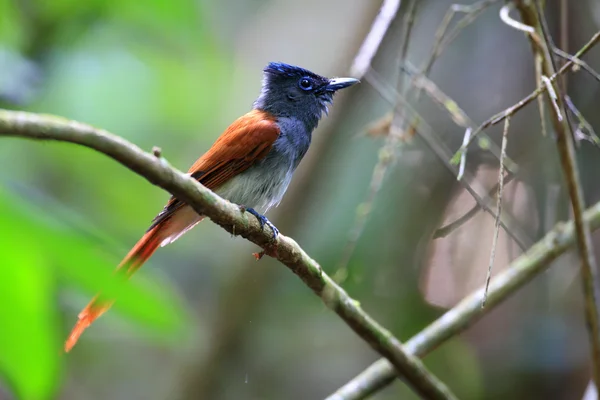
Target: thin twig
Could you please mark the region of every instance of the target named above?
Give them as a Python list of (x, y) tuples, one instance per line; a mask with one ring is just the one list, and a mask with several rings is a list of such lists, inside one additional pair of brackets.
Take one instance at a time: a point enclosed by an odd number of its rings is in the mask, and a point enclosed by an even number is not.
[[(538, 111), (540, 115), (540, 124), (541, 128), (542, 136), (546, 137), (547, 135), (546, 119), (545, 114), (544, 100), (543, 96), (538, 96), (537, 99), (538, 107)], [(542, 57), (538, 54), (536, 54), (534, 59), (535, 65), (536, 83), (538, 90), (543, 86), (543, 82), (542, 77), (543, 76), (542, 69), (542, 61), (543, 63)]]
[(350, 230), (346, 244), (343, 250), (334, 275), (333, 276), (337, 283), (343, 283), (349, 274), (348, 266), (357, 245), (365, 227), (372, 210), (376, 198), (383, 184), (384, 179), (390, 166), (392, 165), (394, 158), (393, 154), (400, 134), (388, 134), (384, 145), (379, 151), (379, 156), (378, 161), (373, 170), (368, 193), (366, 199), (356, 207), (355, 218), (352, 229)]
[[(404, 101), (402, 97), (392, 89), (384, 85), (375, 71), (370, 69), (364, 78), (385, 100), (391, 103), (401, 98), (406, 111), (415, 116), (419, 115), (410, 104)], [(417, 131), (426, 143), (441, 160), (449, 160), (449, 150), (438, 140), (436, 140), (434, 130), (423, 119), (419, 117), (421, 122)], [(464, 172), (465, 178), (459, 181), (462, 185), (475, 200), (480, 207), (495, 218), (495, 212), (489, 205), (468, 182), (474, 181), (473, 176), (467, 171)], [(501, 219), (501, 226), (522, 250), (526, 250), (529, 247), (524, 242), (531, 243), (531, 241), (523, 231), (514, 226), (509, 227), (505, 221)], [(456, 176), (457, 172), (457, 167), (445, 161), (444, 165)], [(515, 230), (519, 231), (517, 235)]]
[(358, 302), (353, 299), (324, 272), (318, 263), (311, 258), (291, 239), (281, 234), (273, 241), (271, 231), (262, 229), (257, 219), (241, 211), (239, 207), (221, 198), (189, 176), (170, 166), (164, 158), (159, 159), (125, 140), (106, 131), (81, 123), (47, 115), (0, 110), (0, 136), (13, 136), (32, 139), (70, 142), (96, 150), (112, 158), (189, 205), (199, 214), (206, 216), (229, 232), (241, 236), (262, 247), (265, 254), (275, 258), (285, 265), (322, 299), (326, 306), (338, 314), (347, 324), (356, 333), (374, 349), (388, 359), (411, 386), (422, 396), (429, 399), (451, 399), (455, 398), (446, 386), (427, 370), (420, 360), (407, 354), (399, 340), (362, 310)]
[(373, 23), (368, 35), (367, 35), (358, 52), (351, 67), (351, 74), (359, 79), (361, 79), (369, 68), (371, 64), (372, 60), (375, 56), (388, 30), (391, 23), (395, 17), (401, 4), (401, 0), (384, 0), (379, 12)]
[[(459, 126), (466, 129), (470, 128), (474, 131), (477, 127), (473, 120), (464, 112), (457, 102), (440, 89), (438, 85), (426, 76), (422, 74), (417, 74), (413, 66), (408, 63), (404, 66), (407, 73), (413, 75), (412, 84), (420, 90), (424, 90), (434, 103), (438, 105), (448, 112), (453, 121)], [(479, 133), (488, 144), (488, 151), (499, 159), (501, 151), (500, 147), (484, 133)], [(513, 160), (507, 157), (505, 161), (506, 167), (511, 173), (518, 173), (518, 166)], [(406, 108), (406, 100), (402, 105)], [(471, 143), (472, 139), (469, 139), (468, 143)], [(443, 160), (447, 162), (448, 158)]]
[[(349, 275), (348, 267), (349, 263), (371, 214), (375, 201), (389, 169), (393, 165), (398, 144), (405, 135), (398, 126), (403, 123), (405, 113), (401, 106), (401, 102), (397, 101), (387, 128), (388, 132), (384, 142), (379, 151), (378, 161), (373, 170), (368, 193), (364, 201), (356, 207), (354, 222), (341, 256), (336, 271), (333, 276), (338, 283), (342, 283)], [(398, 55), (398, 65), (404, 65), (408, 50), (416, 13), (417, 0), (409, 0), (408, 10), (404, 22), (404, 31), (402, 37), (403, 42)], [(400, 92), (403, 82), (400, 75), (398, 82), (398, 92)]]
[[(467, 152), (466, 150), (461, 156), (459, 167), (456, 179), (460, 181), (462, 178), (464, 174), (466, 164), (466, 160)], [(463, 145), (467, 143), (470, 139), (471, 134), (472, 132), (472, 128), (468, 127), (465, 132), (463, 139)]]
[[(560, 9), (559, 13), (560, 17), (560, 48), (568, 53), (569, 45), (569, 9), (567, 0), (560, 0)], [(563, 84), (561, 88), (563, 93), (567, 93), (567, 76), (563, 76), (562, 84)], [(559, 50), (558, 48), (554, 48), (555, 54), (557, 54), (555, 50)], [(564, 62), (560, 65), (564, 64)]]
[(561, 121), (562, 123), (563, 118), (561, 114), (560, 108), (558, 104), (558, 97), (549, 78), (542, 74), (541, 78), (543, 82), (546, 87), (546, 89), (554, 109), (556, 117), (560, 123)]
[[(556, 109), (551, 108), (552, 120), (556, 134), (560, 160), (566, 180), (569, 194), (571, 201), (577, 237), (577, 243), (581, 261), (581, 272), (585, 302), (585, 313), (589, 336), (593, 369), (593, 379), (597, 387), (600, 385), (600, 315), (598, 309), (599, 292), (598, 283), (598, 270), (592, 244), (590, 229), (583, 217), (585, 202), (582, 188), (579, 177), (579, 173), (573, 141), (574, 136), (562, 95), (556, 95)], [(543, 68), (545, 75), (556, 76), (556, 66), (550, 49), (555, 47), (549, 34), (545, 18), (538, 0), (531, 3), (518, 2), (517, 7), (524, 22), (536, 27), (541, 39), (539, 44), (532, 40), (531, 44), (534, 53), (540, 53), (544, 59)], [(559, 87), (553, 81), (552, 85), (555, 91), (559, 91)], [(565, 66), (573, 62), (569, 59)], [(581, 54), (577, 53), (575, 57), (579, 58)], [(561, 119), (561, 113), (565, 117)]]
[[(479, 126), (473, 133), (469, 142), (466, 146), (461, 146), (451, 159), (458, 161), (460, 160), (460, 153), (471, 144), (478, 135), (490, 126), (495, 125), (503, 121), (504, 119), (513, 115), (522, 108), (537, 98), (538, 96), (546, 91), (546, 86), (541, 86), (530, 94), (517, 103), (503, 111), (494, 115)], [(556, 73), (549, 77), (549, 81), (553, 82), (560, 76), (569, 70), (575, 64), (574, 59), (580, 58), (585, 54), (599, 42), (600, 42), (600, 30), (592, 36), (592, 37), (575, 55), (573, 59), (564, 64), (562, 68)]]
[(598, 400), (598, 392), (595, 385), (593, 381), (590, 381), (587, 386), (583, 396), (581, 400)]
[(514, 3), (509, 2), (503, 6), (500, 10), (499, 16), (501, 20), (507, 25), (515, 29), (531, 34), (535, 32), (534, 28), (528, 25), (526, 25), (521, 22), (517, 21), (510, 17), (510, 11), (514, 9)]
[[(482, 208), (477, 204), (468, 211), (460, 217), (450, 223), (439, 228), (433, 233), (432, 238), (436, 239), (445, 237), (463, 225), (476, 215)], [(504, 184), (506, 185), (514, 179), (515, 175), (509, 174), (504, 177)], [(498, 183), (489, 191), (488, 196), (496, 195), (498, 191), (499, 183)], [(491, 198), (489, 196), (483, 200), (486, 201), (491, 202)]]
[(481, 306), (485, 307), (492, 269), (494, 261), (500, 228), (500, 219), (502, 212), (502, 204), (504, 184), (504, 161), (506, 153), (508, 131), (510, 123), (510, 118), (506, 118), (502, 138), (502, 142), (498, 183), (496, 215), (493, 240), (490, 255), (490, 259), (485, 284), (485, 288)]
[[(484, 0), (477, 3), (470, 5), (453, 4), (448, 10), (436, 32), (434, 44), (431, 53), (422, 70), (421, 74), (425, 76), (429, 75), (434, 62), (441, 54), (446, 47), (457, 37), (460, 32), (470, 24), (488, 7), (495, 3), (499, 3), (502, 0)], [(446, 32), (454, 15), (459, 12), (465, 14), (447, 35)]]
[[(465, 330), (508, 298), (534, 278), (542, 273), (549, 267), (551, 263), (574, 246), (576, 234), (573, 221), (565, 223), (559, 223), (539, 241), (526, 252), (513, 261), (506, 269), (493, 278), (490, 282), (486, 307), (482, 310), (481, 303), (485, 289), (483, 286), (468, 296), (405, 343), (405, 348), (413, 354), (422, 357)], [(367, 397), (395, 381), (395, 371), (392, 365), (385, 359), (380, 359), (366, 369), (325, 400), (359, 400)], [(593, 206), (584, 213), (585, 221), (595, 230), (600, 229), (600, 202)]]
[[(461, 31), (476, 20), (479, 15), (488, 7), (495, 3), (500, 2), (500, 0), (483, 0), (479, 2), (471, 5), (452, 4), (446, 13), (435, 34), (434, 44), (428, 60), (424, 64), (419, 73), (420, 77), (427, 78), (435, 62), (446, 48), (456, 39)], [(447, 31), (452, 19), (456, 13), (466, 13), (447, 34)], [(419, 102), (422, 88), (419, 87), (415, 95), (415, 101)]]
[(594, 79), (600, 82), (600, 74), (593, 69), (588, 63), (576, 57), (571, 55), (560, 49), (554, 47), (553, 52), (560, 57), (573, 62), (576, 65), (580, 67), (590, 74)]
[[(575, 139), (585, 139), (598, 146), (600, 146), (600, 139), (592, 126), (578, 109), (572, 101), (569, 95), (565, 95), (564, 98), (566, 105), (569, 109), (579, 121), (579, 125), (575, 132)], [(587, 136), (582, 132), (581, 128), (587, 130), (588, 134)]]
[(404, 33), (402, 36), (402, 48), (399, 54), (399, 65), (402, 65), (406, 60), (410, 43), (410, 38), (412, 33), (412, 29), (416, 18), (418, 0), (409, 0), (409, 4), (405, 19), (404, 20), (404, 26), (405, 28)]

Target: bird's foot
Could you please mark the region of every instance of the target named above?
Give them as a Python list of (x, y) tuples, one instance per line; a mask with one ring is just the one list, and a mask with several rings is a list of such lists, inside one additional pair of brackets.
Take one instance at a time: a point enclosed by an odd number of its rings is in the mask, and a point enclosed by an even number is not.
[(279, 234), (279, 230), (268, 220), (269, 219), (252, 208), (244, 207), (246, 206), (241, 206), (240, 209), (244, 212), (248, 212), (253, 215), (257, 218), (261, 227), (262, 230), (266, 224), (272, 230), (273, 234), (273, 239), (276, 239)]

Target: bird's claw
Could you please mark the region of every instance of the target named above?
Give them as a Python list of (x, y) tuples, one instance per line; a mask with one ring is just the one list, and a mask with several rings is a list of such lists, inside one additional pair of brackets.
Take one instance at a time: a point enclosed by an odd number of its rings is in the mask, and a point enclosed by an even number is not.
[(253, 215), (257, 218), (261, 227), (262, 230), (266, 224), (272, 230), (273, 234), (273, 239), (276, 239), (279, 234), (279, 230), (268, 220), (269, 219), (252, 208), (250, 208), (242, 206), (241, 209), (244, 212), (248, 212)]

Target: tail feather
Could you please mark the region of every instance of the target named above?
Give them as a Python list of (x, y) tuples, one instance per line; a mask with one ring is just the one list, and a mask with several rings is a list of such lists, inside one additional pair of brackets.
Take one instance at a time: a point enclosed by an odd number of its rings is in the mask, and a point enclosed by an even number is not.
[[(126, 268), (125, 274), (128, 278), (139, 269), (152, 255), (160, 245), (163, 238), (161, 225), (157, 225), (145, 234), (130, 251), (117, 267), (117, 271)], [(110, 300), (100, 300), (97, 294), (92, 301), (82, 310), (78, 316), (78, 320), (71, 332), (65, 344), (65, 351), (69, 352), (77, 342), (81, 335), (88, 326), (110, 308), (114, 302)]]
[[(141, 239), (135, 245), (117, 267), (117, 271), (124, 273), (126, 277), (130, 277), (134, 273), (147, 261), (158, 248), (174, 241), (202, 220), (203, 217), (197, 214), (191, 207), (184, 205), (169, 215), (169, 218), (163, 219), (155, 225), (153, 225)], [(97, 295), (85, 308), (78, 316), (78, 320), (67, 340), (64, 347), (66, 352), (70, 351), (77, 342), (83, 331), (112, 306), (114, 300), (104, 298), (102, 299)]]

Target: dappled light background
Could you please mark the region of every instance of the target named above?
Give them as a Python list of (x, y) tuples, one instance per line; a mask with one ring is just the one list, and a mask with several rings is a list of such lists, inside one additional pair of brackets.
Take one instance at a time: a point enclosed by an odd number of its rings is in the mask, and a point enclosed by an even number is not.
[[(157, 145), (170, 164), (185, 171), (213, 142), (230, 122), (249, 110), (260, 89), (262, 67), (271, 60), (296, 64), (327, 76), (345, 76), (382, 3), (378, 1), (342, 0), (222, 0), (83, 1), (0, 0), (0, 108), (55, 114), (104, 128), (149, 151)], [(149, 290), (165, 302), (160, 315), (175, 313), (186, 323), (175, 333), (144, 304), (112, 310), (94, 324), (71, 353), (47, 364), (54, 372), (49, 399), (316, 399), (328, 396), (379, 357), (293, 275), (273, 259), (254, 260), (255, 246), (205, 221), (178, 241), (158, 251), (133, 281), (148, 281)], [(360, 86), (338, 95), (331, 111), (314, 134), (313, 143), (280, 207), (268, 215), (283, 234), (293, 237), (330, 275), (345, 276), (342, 286), (373, 316), (404, 342), (485, 281), (494, 228), (494, 217), (482, 212), (446, 237), (432, 240), (433, 231), (461, 216), (476, 203), (447, 166), (463, 139), (464, 129), (424, 93), (412, 107), (424, 120), (434, 144), (427, 144), (420, 134), (398, 141), (381, 188), (370, 206), (364, 206), (387, 133), (367, 135), (367, 128), (393, 108), (367, 79)], [(169, 195), (107, 157), (74, 145), (0, 138), (0, 277), (25, 298), (45, 295), (47, 305), (29, 310), (50, 320), (32, 330), (6, 323), (21, 312), (0, 311), (0, 352), (4, 352), (8, 331), (23, 332), (20, 347), (41, 336), (58, 354), (62, 340), (93, 293), (94, 283), (72, 278), (93, 267), (110, 271), (143, 233)], [(566, 254), (554, 266), (465, 332), (425, 357), (425, 364), (462, 399), (580, 399), (590, 378), (589, 356), (576, 254)], [(499, 21), (499, 3), (490, 6), (444, 50), (429, 76), (477, 125), (535, 90), (533, 59), (527, 37)], [(505, 186), (505, 210), (520, 244), (501, 230), (493, 273), (499, 272), (557, 223), (571, 218), (551, 127), (543, 137), (535, 101), (511, 120), (507, 154), (520, 168), (514, 180)], [(559, 41), (559, 1), (547, 1), (547, 15), (558, 46), (573, 54), (600, 28), (600, 5), (593, 0), (570, 1), (566, 40)], [(431, 53), (436, 30), (453, 1), (419, 1), (406, 61), (420, 68)], [(404, 1), (372, 64), (383, 87), (395, 91), (406, 5)], [(591, 125), (600, 130), (600, 83), (583, 72), (568, 76), (568, 93)], [(467, 181), (482, 197), (496, 184), (499, 163), (483, 145), (468, 152)], [(600, 148), (581, 140), (578, 151), (588, 205), (600, 200)], [(375, 395), (375, 399), (417, 398), (399, 381)], [(13, 399), (17, 378), (5, 372), (0, 379), (0, 399)], [(360, 235), (347, 259), (348, 238), (365, 209), (371, 209)], [(600, 47), (585, 56), (590, 66), (600, 69)], [(502, 126), (487, 130), (492, 142), (501, 143)], [(338, 273), (347, 258), (345, 274)]]

